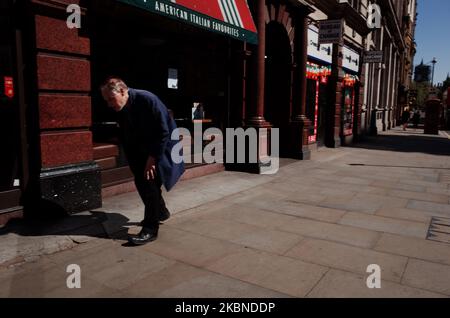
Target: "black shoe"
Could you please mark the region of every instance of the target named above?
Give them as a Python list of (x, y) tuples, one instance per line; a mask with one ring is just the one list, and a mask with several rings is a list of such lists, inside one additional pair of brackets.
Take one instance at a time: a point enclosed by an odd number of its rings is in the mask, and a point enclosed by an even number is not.
[(159, 221), (162, 222), (163, 222), (169, 219), (171, 215), (171, 213), (166, 209), (167, 210), (163, 211), (161, 216), (160, 217)]
[(134, 245), (143, 245), (152, 241), (156, 240), (158, 235), (158, 230), (153, 230), (145, 228), (143, 228), (137, 236), (129, 236), (128, 239), (129, 243), (130, 243)]
[[(160, 222), (163, 222), (169, 219), (171, 215), (171, 213), (167, 210), (166, 210), (162, 212), (162, 214), (159, 219)], [(144, 220), (142, 220), (139, 224), (140, 226), (144, 226)]]

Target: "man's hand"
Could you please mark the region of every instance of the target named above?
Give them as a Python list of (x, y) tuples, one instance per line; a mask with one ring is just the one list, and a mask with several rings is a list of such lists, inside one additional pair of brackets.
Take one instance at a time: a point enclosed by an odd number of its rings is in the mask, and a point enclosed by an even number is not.
[(152, 180), (154, 180), (156, 177), (156, 160), (154, 157), (150, 156), (149, 156), (147, 161), (144, 173), (144, 178), (149, 181)]

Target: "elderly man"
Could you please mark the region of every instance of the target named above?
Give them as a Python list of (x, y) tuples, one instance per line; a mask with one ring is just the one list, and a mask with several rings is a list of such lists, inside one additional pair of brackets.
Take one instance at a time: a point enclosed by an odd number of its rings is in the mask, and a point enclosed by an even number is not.
[(145, 206), (145, 217), (141, 223), (142, 229), (137, 236), (129, 236), (129, 242), (134, 245), (142, 245), (157, 239), (160, 221), (168, 219), (170, 214), (165, 205), (161, 192), (162, 183), (169, 192), (184, 172), (184, 163), (177, 164), (173, 162), (171, 155), (172, 148), (178, 141), (171, 140), (172, 132), (176, 129), (176, 125), (168, 110), (158, 97), (147, 91), (128, 88), (121, 78), (110, 77), (101, 86), (102, 95), (108, 105), (118, 113), (118, 122), (122, 132), (124, 149), (130, 168), (134, 174), (136, 187)]

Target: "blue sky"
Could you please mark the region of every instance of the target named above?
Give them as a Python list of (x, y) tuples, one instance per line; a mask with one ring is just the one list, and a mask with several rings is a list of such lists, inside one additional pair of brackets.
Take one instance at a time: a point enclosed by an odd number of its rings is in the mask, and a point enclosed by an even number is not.
[(417, 53), (413, 64), (418, 65), (423, 58), (424, 63), (429, 63), (435, 56), (438, 62), (435, 69), (434, 83), (443, 82), (450, 71), (450, 0), (418, 0), (418, 18), (415, 37), (417, 45)]

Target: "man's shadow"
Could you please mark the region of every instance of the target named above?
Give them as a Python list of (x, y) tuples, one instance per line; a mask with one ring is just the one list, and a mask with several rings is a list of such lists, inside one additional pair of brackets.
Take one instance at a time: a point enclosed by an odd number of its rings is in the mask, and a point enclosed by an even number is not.
[[(108, 212), (99, 210), (87, 211), (80, 213), (70, 215), (61, 206), (49, 201), (41, 200), (37, 207), (26, 210), (24, 219), (14, 219), (8, 222), (4, 227), (0, 229), (0, 236), (14, 233), (20, 236), (41, 236), (54, 235), (69, 236), (76, 242), (78, 236), (83, 236), (106, 239), (121, 240), (126, 240), (128, 235), (129, 226), (139, 226), (138, 222), (129, 222), (128, 218), (121, 214), (113, 212)], [(126, 242), (123, 246), (129, 246)]]

